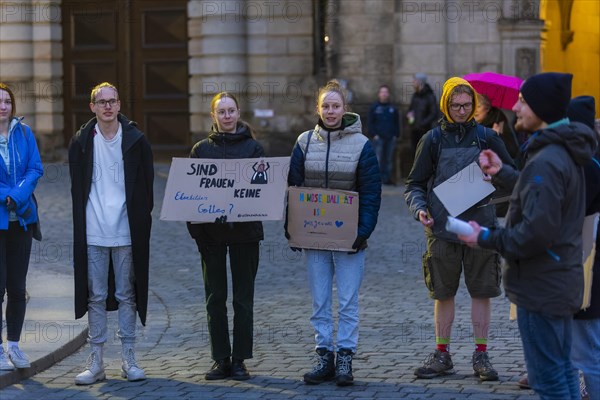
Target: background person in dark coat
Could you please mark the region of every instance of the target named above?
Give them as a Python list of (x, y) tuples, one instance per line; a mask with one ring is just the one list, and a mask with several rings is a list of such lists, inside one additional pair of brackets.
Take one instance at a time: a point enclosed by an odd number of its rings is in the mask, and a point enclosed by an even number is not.
[[(600, 234), (600, 221), (596, 238), (596, 252), (593, 264), (593, 273), (590, 304), (586, 309), (575, 314), (573, 326), (573, 336), (572, 359), (575, 368), (582, 371), (590, 400), (600, 400)], [(585, 179), (586, 203), (586, 217), (600, 212), (600, 148), (594, 158), (584, 167)], [(567, 113), (570, 120), (583, 123), (594, 130), (595, 107), (595, 99), (591, 96), (580, 96), (571, 100)]]
[(97, 115), (82, 126), (73, 138), (69, 147), (69, 162), (73, 211), (75, 294), (75, 314), (77, 319), (88, 313), (91, 353), (85, 371), (75, 378), (76, 384), (90, 384), (105, 378), (102, 356), (103, 343), (107, 340), (106, 310), (119, 310), (119, 334), (122, 344), (122, 376), (131, 381), (145, 379), (144, 371), (136, 365), (133, 349), (135, 337), (136, 309), (142, 324), (146, 321), (148, 290), (149, 246), (153, 204), (153, 182), (154, 176), (152, 151), (148, 141), (135, 124), (119, 113), (120, 105), (117, 89), (106, 81), (92, 89), (90, 109)]
[(379, 164), (381, 175), (381, 179), (384, 184), (392, 184), (391, 175), (393, 169), (396, 144), (397, 139), (400, 133), (400, 125), (398, 109), (390, 102), (390, 93), (388, 85), (381, 85), (378, 91), (378, 101), (371, 106), (368, 116), (368, 131), (370, 136), (373, 137), (375, 150)]
[(412, 153), (415, 153), (419, 141), (422, 136), (434, 126), (439, 114), (437, 101), (434, 93), (427, 81), (427, 76), (423, 73), (416, 73), (414, 77), (413, 84), (415, 91), (412, 97), (407, 114), (408, 122), (411, 128), (411, 139)]
[[(205, 293), (208, 326), (210, 338), (212, 359), (216, 362), (204, 377), (208, 380), (224, 379), (230, 377), (236, 380), (248, 380), (250, 376), (243, 361), (253, 357), (253, 319), (254, 285), (259, 263), (259, 241), (263, 239), (263, 230), (261, 221), (227, 223), (225, 215), (216, 218), (215, 223), (187, 224), (190, 235), (195, 239), (201, 256)], [(264, 151), (261, 145), (253, 139), (250, 127), (240, 120), (240, 112), (237, 100), (232, 93), (222, 92), (214, 96), (211, 102), (211, 114), (213, 121), (209, 137), (195, 144), (190, 154), (190, 158), (211, 159), (238, 159), (264, 157)], [(227, 311), (227, 254), (228, 250), (232, 277), (234, 318), (233, 337), (233, 350), (230, 340)]]

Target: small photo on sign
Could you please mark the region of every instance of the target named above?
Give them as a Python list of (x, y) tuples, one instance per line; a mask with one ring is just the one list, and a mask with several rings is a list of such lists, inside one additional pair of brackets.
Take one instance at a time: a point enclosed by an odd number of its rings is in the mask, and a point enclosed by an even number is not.
[(288, 232), (290, 236), (289, 246), (310, 249), (341, 251), (352, 251), (352, 247), (357, 235), (359, 198), (357, 192), (340, 190), (303, 187), (289, 187), (288, 192)]

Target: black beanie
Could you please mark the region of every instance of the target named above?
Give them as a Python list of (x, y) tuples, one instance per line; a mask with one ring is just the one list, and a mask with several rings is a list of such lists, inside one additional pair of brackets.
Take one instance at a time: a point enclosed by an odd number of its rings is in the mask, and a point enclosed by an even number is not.
[(592, 129), (594, 129), (595, 117), (595, 101), (594, 97), (590, 96), (580, 96), (572, 99), (569, 104), (567, 113), (568, 117), (571, 121), (579, 122), (583, 123), (588, 126)]
[(534, 75), (526, 80), (522, 85), (520, 91), (525, 101), (536, 115), (543, 121), (550, 124), (566, 117), (567, 115), (567, 110), (571, 96), (571, 85), (573, 74), (551, 73), (543, 73)]

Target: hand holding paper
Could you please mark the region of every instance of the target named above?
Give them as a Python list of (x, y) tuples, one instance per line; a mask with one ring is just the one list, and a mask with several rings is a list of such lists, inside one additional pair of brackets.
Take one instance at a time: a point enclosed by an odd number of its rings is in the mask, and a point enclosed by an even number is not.
[(487, 228), (479, 226), (478, 222), (472, 221), (468, 223), (451, 217), (449, 217), (445, 228), (449, 231), (457, 234), (459, 239), (470, 247), (476, 247), (479, 234), (482, 230), (487, 230)]

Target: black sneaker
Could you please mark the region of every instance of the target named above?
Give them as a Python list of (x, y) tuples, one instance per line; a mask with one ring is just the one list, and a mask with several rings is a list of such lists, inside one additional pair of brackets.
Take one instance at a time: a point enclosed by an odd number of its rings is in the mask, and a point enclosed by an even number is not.
[(452, 374), (454, 373), (453, 364), (449, 352), (442, 352), (437, 349), (432, 353), (431, 353), (425, 361), (422, 367), (417, 368), (414, 373), (418, 378), (424, 379), (428, 379), (440, 376)]
[(479, 377), (481, 381), (494, 381), (498, 380), (498, 373), (493, 367), (489, 359), (488, 353), (484, 351), (475, 351), (472, 356), (472, 360), (474, 375)]
[(215, 361), (215, 362), (209, 371), (205, 375), (205, 380), (219, 380), (227, 378), (231, 375), (231, 362), (229, 356), (227, 358), (220, 360)]
[(235, 380), (247, 380), (251, 377), (245, 365), (243, 360), (233, 359), (233, 361), (231, 367), (231, 378)]
[(337, 386), (348, 386), (353, 385), (352, 362), (353, 356), (353, 352), (348, 349), (340, 349), (337, 354), (336, 365), (336, 378), (335, 376)]
[(303, 379), (306, 384), (319, 384), (334, 379), (335, 375), (334, 356), (333, 352), (328, 350), (325, 348), (316, 348), (317, 358), (317, 363), (311, 372), (304, 374)]

